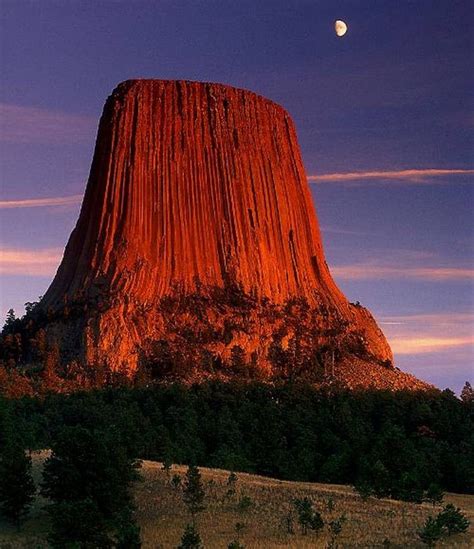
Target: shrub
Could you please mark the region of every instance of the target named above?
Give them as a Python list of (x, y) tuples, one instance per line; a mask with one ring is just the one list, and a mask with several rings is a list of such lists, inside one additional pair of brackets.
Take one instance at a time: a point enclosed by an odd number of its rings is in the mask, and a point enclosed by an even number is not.
[(172, 465), (172, 461), (167, 457), (163, 458), (162, 469), (165, 473), (168, 480), (169, 478)]
[(246, 495), (244, 495), (240, 497), (240, 498), (237, 505), (237, 508), (239, 512), (245, 512), (249, 510), (252, 507), (253, 503), (252, 498)]
[(174, 489), (177, 490), (181, 485), (181, 478), (179, 474), (174, 474), (171, 480), (171, 483)]
[(307, 497), (301, 499), (295, 499), (294, 502), (298, 515), (298, 520), (301, 526), (303, 535), (306, 535), (309, 529), (316, 531), (318, 531), (323, 528), (324, 522), (319, 512), (313, 510), (313, 506), (311, 500)]
[(228, 546), (228, 549), (245, 549), (245, 546), (242, 544), (237, 540), (234, 540), (230, 542)]
[(337, 536), (341, 533), (344, 522), (347, 520), (345, 514), (341, 515), (341, 516), (334, 520), (329, 523), (329, 529), (331, 533), (333, 536)]
[(452, 504), (447, 504), (444, 508), (438, 515), (436, 519), (437, 522), (442, 529), (446, 531), (448, 535), (465, 532), (468, 529), (470, 522), (462, 513), (459, 508), (455, 508)]
[(432, 517), (428, 517), (422, 529), (417, 533), (422, 542), (429, 547), (434, 547), (437, 541), (441, 538), (443, 534), (443, 530), (437, 520)]
[(331, 497), (329, 497), (326, 502), (326, 506), (328, 511), (331, 512), (333, 511), (335, 507), (335, 503), (333, 498)]
[(367, 501), (370, 496), (373, 495), (373, 491), (369, 483), (368, 483), (364, 481), (355, 484), (354, 487), (355, 491), (359, 494), (363, 501)]
[(461, 512), (459, 508), (455, 508), (452, 504), (448, 504), (444, 508), (435, 518), (429, 517), (426, 521), (422, 529), (418, 534), (421, 540), (430, 547), (434, 546), (436, 542), (444, 536), (449, 536), (456, 533), (460, 533), (464, 532), (468, 529), (470, 522)]

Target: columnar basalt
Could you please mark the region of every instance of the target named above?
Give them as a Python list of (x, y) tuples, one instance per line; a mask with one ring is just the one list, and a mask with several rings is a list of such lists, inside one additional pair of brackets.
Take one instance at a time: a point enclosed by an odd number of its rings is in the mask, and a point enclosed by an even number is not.
[[(180, 331), (187, 325), (201, 348), (225, 358), (237, 344), (264, 370), (271, 368), (268, 353), (272, 342), (279, 340), (283, 349), (298, 330), (297, 322), (300, 311), (292, 314), (291, 303), (304, 303), (312, 312), (302, 324), (305, 338), (316, 348), (343, 347), (370, 362), (391, 363), (392, 355), (385, 338), (366, 309), (349, 304), (332, 279), (324, 255), (319, 228), (303, 166), (293, 122), (284, 108), (254, 93), (219, 84), (182, 81), (132, 80), (119, 84), (107, 101), (100, 121), (94, 157), (79, 219), (67, 245), (64, 257), (55, 278), (40, 305), (49, 315), (48, 333), (58, 341), (68, 359), (107, 363), (112, 369), (123, 366), (133, 370), (159, 341), (186, 343)], [(246, 303), (244, 309), (234, 301), (236, 294)]]

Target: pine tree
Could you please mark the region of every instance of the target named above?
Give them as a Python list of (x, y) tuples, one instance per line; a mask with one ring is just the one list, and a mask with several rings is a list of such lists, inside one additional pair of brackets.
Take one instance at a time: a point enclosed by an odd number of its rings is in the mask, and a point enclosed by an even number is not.
[(86, 498), (81, 500), (54, 502), (49, 506), (48, 511), (51, 521), (51, 530), (48, 536), (48, 541), (51, 547), (61, 549), (68, 547), (108, 549), (113, 547), (113, 543), (107, 532), (108, 530), (108, 525), (106, 520), (95, 502), (91, 498)]
[(443, 534), (442, 527), (438, 523), (433, 517), (428, 517), (422, 529), (417, 533), (422, 542), (429, 547), (434, 547), (437, 541), (441, 538)]
[(136, 522), (132, 508), (125, 508), (118, 520), (117, 534), (116, 535), (115, 549), (140, 549), (141, 547), (140, 529)]
[(442, 490), (439, 485), (435, 483), (431, 483), (425, 493), (424, 499), (429, 502), (434, 506), (438, 503), (442, 502), (444, 495)]
[(474, 400), (474, 391), (471, 385), (467, 380), (461, 392), (461, 400), (465, 403), (472, 403)]
[(228, 489), (226, 493), (226, 497), (230, 499), (235, 496), (236, 492), (236, 486), (238, 478), (236, 474), (233, 472), (231, 472), (228, 477), (227, 482)]
[(43, 475), (42, 494), (52, 500), (48, 510), (53, 528), (49, 538), (52, 545), (58, 547), (76, 544), (87, 547), (109, 547), (112, 542), (108, 534), (118, 530), (118, 536), (127, 539), (136, 539), (138, 533), (132, 520), (123, 521), (124, 513), (130, 518), (133, 505), (130, 493), (130, 485), (138, 476), (136, 472), (137, 463), (129, 457), (126, 450), (113, 431), (100, 431), (88, 430), (82, 427), (65, 427), (54, 440), (52, 446), (52, 454), (45, 464)]
[(185, 528), (183, 535), (181, 539), (181, 542), (177, 549), (202, 549), (203, 547), (201, 538), (194, 524), (188, 524)]
[(25, 452), (22, 446), (18, 443), (12, 441), (2, 448), (0, 455), (0, 511), (2, 515), (19, 529), (21, 523), (28, 511), (34, 499), (36, 489), (31, 474), (31, 470), (32, 466), (31, 459)]
[(196, 466), (190, 465), (187, 471), (184, 484), (183, 499), (189, 510), (192, 516), (194, 521), (196, 513), (197, 513), (205, 509), (204, 501), (205, 497), (205, 492), (202, 484), (201, 475), (198, 468)]
[(174, 474), (171, 480), (171, 483), (174, 489), (177, 490), (181, 485), (181, 478), (179, 474)]
[(24, 434), (12, 420), (12, 406), (8, 400), (0, 396), (0, 513), (11, 523), (19, 527), (33, 501), (36, 490), (31, 474), (31, 458), (25, 453), (23, 441)]
[(8, 334), (13, 333), (17, 320), (14, 309), (10, 308), (7, 312), (5, 323), (3, 330), (5, 334)]
[(162, 466), (162, 470), (165, 472), (166, 476), (167, 482), (169, 482), (172, 463), (171, 459), (167, 456), (166, 455), (163, 459)]
[(447, 504), (444, 508), (438, 515), (436, 518), (438, 525), (450, 535), (464, 532), (468, 529), (470, 522), (461, 511), (460, 508), (456, 508), (451, 504)]

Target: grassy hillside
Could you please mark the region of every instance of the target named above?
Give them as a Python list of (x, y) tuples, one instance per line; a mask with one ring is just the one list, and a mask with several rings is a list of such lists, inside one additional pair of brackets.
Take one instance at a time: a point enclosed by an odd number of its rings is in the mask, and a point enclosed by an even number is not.
[[(318, 534), (301, 535), (294, 512), (294, 534), (287, 533), (287, 518), (293, 498), (309, 496), (327, 523), (345, 513), (347, 518), (336, 541), (339, 547), (423, 547), (416, 534), (428, 515), (438, 513), (440, 508), (426, 504), (419, 505), (389, 500), (370, 499), (365, 502), (347, 486), (282, 481), (249, 474), (237, 473), (236, 494), (226, 497), (229, 471), (200, 468), (207, 495), (207, 508), (198, 516), (198, 528), (206, 548), (226, 548), (232, 540), (238, 538), (246, 548), (304, 548), (327, 547), (331, 537), (327, 527)], [(157, 462), (144, 461), (141, 470), (143, 481), (136, 484), (135, 493), (144, 548), (169, 549), (177, 547), (185, 525), (190, 519), (182, 500), (181, 490), (174, 488), (170, 480), (176, 473), (183, 478), (187, 467), (174, 465), (168, 475)], [(46, 517), (42, 507), (45, 501), (38, 498), (29, 519), (20, 533), (0, 522), (0, 548), (30, 547), (35, 548), (46, 547), (45, 538), (47, 527)], [(471, 522), (470, 530), (465, 534), (453, 536), (439, 543), (439, 547), (474, 547), (474, 496), (447, 494), (444, 500), (461, 508)], [(33, 455), (35, 478), (39, 480), (45, 452)], [(239, 501), (244, 495), (251, 499), (249, 509), (239, 509)], [(239, 522), (241, 526), (239, 535), (236, 526)]]

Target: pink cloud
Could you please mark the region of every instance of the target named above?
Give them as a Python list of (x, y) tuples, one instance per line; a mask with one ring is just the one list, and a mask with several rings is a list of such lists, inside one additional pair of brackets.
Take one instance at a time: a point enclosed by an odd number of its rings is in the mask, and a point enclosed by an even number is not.
[(36, 198), (32, 199), (6, 200), (0, 200), (0, 209), (20, 208), (43, 207), (52, 207), (76, 205), (81, 203), (83, 196), (81, 195), (70, 195), (72, 196), (62, 197)]
[(47, 143), (51, 144), (74, 143), (90, 140), (93, 136), (97, 125), (96, 118), (87, 116), (71, 114), (62, 112), (34, 107), (0, 103), (0, 140), (7, 143)]
[(61, 259), (63, 251), (61, 248), (33, 249), (19, 249), (2, 247), (0, 250), (0, 274), (7, 275), (36, 276), (49, 276), (54, 275)]
[(459, 347), (474, 345), (474, 336), (470, 337), (414, 337), (394, 338), (390, 339), (390, 345), (395, 355), (408, 355), (432, 353)]
[(451, 349), (473, 349), (474, 341), (474, 312), (446, 312), (442, 313), (403, 315), (382, 317), (379, 322), (387, 337), (395, 355), (414, 355), (447, 351)]

